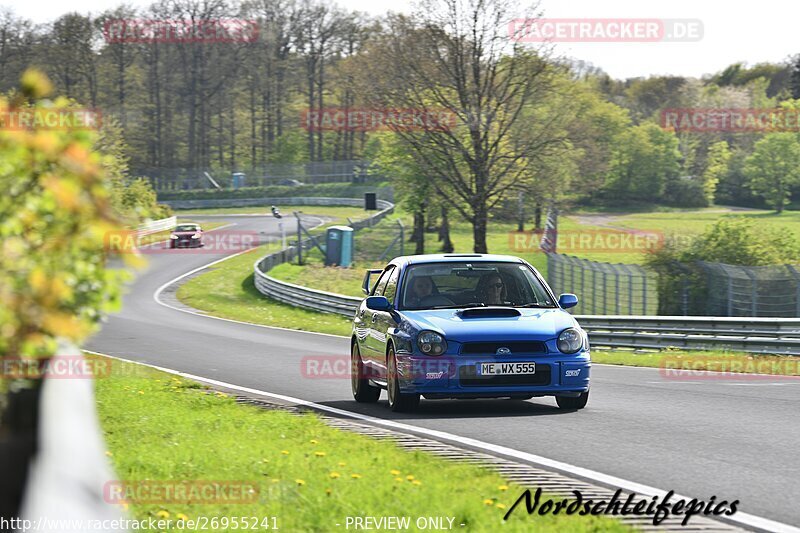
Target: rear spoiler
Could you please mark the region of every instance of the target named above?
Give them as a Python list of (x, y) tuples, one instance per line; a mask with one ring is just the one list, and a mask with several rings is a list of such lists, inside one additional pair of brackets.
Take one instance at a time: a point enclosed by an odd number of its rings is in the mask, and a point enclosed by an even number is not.
[(383, 273), (384, 269), (368, 269), (365, 274), (362, 285), (362, 291), (366, 296), (371, 292), (370, 279), (371, 275)]

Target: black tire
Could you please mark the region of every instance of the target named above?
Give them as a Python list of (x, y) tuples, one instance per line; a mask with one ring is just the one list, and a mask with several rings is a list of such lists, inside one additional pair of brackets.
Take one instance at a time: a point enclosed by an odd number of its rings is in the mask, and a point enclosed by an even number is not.
[(556, 396), (557, 406), (563, 410), (578, 410), (582, 409), (587, 405), (589, 394), (588, 390), (576, 397)]
[(412, 412), (418, 408), (420, 401), (420, 394), (402, 394), (399, 390), (399, 384), (397, 379), (396, 360), (393, 348), (394, 347), (390, 346), (387, 355), (387, 392), (389, 407), (393, 412)]
[(381, 389), (371, 384), (365, 376), (364, 366), (360, 356), (360, 351), (356, 342), (353, 342), (351, 349), (351, 386), (354, 398), (358, 403), (374, 403), (379, 400)]

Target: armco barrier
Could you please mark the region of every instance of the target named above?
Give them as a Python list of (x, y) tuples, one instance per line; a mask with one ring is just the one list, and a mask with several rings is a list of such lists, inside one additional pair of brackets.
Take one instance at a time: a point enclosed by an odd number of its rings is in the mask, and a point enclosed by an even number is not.
[[(592, 346), (618, 348), (661, 349), (672, 347), (694, 350), (724, 350), (764, 354), (800, 355), (800, 319), (760, 318), (639, 316), (609, 316), (577, 315), (580, 325), (588, 332)], [(266, 274), (273, 266), (292, 259), (295, 255), (289, 251), (281, 251), (259, 260), (254, 266), (256, 286), (260, 292), (274, 299), (294, 306), (352, 317), (362, 298), (347, 296), (320, 291), (284, 282), (271, 277)]]
[(141, 234), (148, 234), (171, 229), (175, 227), (177, 223), (177, 217), (175, 216), (147, 222), (138, 226), (137, 231)]
[[(265, 197), (263, 198), (241, 198), (219, 199), (177, 200), (165, 200), (160, 202), (175, 209), (241, 207), (280, 205), (302, 206), (306, 205), (327, 206), (347, 206), (364, 207), (364, 200), (359, 198), (315, 197)], [(378, 206), (381, 210), (394, 205), (385, 200), (378, 200)]]

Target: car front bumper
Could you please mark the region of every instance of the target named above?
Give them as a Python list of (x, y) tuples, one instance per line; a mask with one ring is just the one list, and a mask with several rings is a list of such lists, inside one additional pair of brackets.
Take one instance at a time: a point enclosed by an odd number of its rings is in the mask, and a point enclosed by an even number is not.
[[(398, 379), (401, 392), (419, 394), (434, 398), (465, 398), (527, 396), (575, 395), (589, 390), (591, 364), (589, 351), (571, 355), (559, 354), (505, 357), (488, 355), (427, 357), (409, 354), (397, 354)], [(481, 376), (478, 369), (481, 363), (514, 363), (535, 362), (537, 371), (533, 374), (520, 374), (496, 376)]]

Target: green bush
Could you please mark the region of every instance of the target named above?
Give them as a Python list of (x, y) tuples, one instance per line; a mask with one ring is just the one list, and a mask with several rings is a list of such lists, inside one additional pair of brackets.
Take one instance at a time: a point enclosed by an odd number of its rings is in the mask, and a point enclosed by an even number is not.
[(688, 314), (705, 314), (705, 303), (708, 295), (707, 278), (705, 271), (698, 265), (698, 261), (721, 263), (730, 265), (753, 266), (796, 264), (800, 262), (800, 243), (791, 232), (769, 232), (760, 230), (752, 219), (741, 217), (727, 217), (717, 221), (691, 243), (670, 237), (662, 248), (650, 253), (645, 259), (645, 264), (658, 272), (659, 315), (683, 315), (684, 303), (688, 306)]

